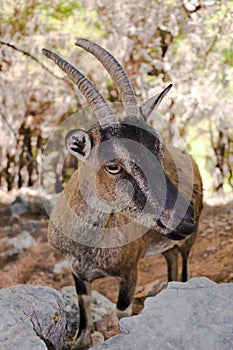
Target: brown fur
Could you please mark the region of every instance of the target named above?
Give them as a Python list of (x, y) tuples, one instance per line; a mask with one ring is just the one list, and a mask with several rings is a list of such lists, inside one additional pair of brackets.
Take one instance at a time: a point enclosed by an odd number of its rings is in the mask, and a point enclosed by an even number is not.
[[(164, 235), (159, 228), (151, 228), (147, 233), (135, 240), (124, 245), (117, 246), (118, 241), (115, 242), (115, 247), (108, 248), (94, 247), (83, 245), (76, 241), (75, 237), (79, 234), (80, 226), (76, 219), (75, 214), (90, 220), (96, 219), (88, 215), (89, 209), (82, 197), (79, 188), (79, 181), (80, 173), (84, 174), (84, 179), (88, 174), (91, 168), (86, 164), (80, 164), (80, 168), (76, 170), (68, 183), (53, 212), (49, 228), (49, 239), (52, 244), (63, 252), (71, 263), (74, 275), (86, 286), (97, 278), (108, 276), (113, 276), (117, 278), (119, 282), (119, 294), (118, 307), (122, 309), (129, 304), (133, 297), (135, 291), (137, 280), (138, 260), (145, 255), (147, 251), (154, 253), (163, 253), (168, 263), (168, 280), (177, 280), (177, 263), (178, 251), (182, 254), (185, 266), (182, 268), (187, 270), (187, 261), (190, 250), (196, 238), (197, 230), (190, 236), (180, 243), (171, 240)], [(194, 187), (191, 195), (191, 199), (198, 221), (202, 207), (202, 185), (200, 175), (196, 164), (189, 155), (176, 149), (172, 148), (169, 151), (165, 148), (162, 163), (165, 171), (175, 185), (179, 186), (178, 179), (177, 168), (182, 174), (182, 179), (189, 180), (189, 174), (186, 174), (187, 168), (183, 165), (191, 161), (194, 176), (193, 181)], [(116, 194), (116, 180), (108, 176), (104, 170), (100, 169), (97, 174), (97, 190), (102, 198), (107, 202), (112, 200)], [(93, 329), (93, 325), (90, 313), (90, 298), (85, 297), (85, 293), (79, 296), (79, 300), (81, 304), (85, 304), (84, 311), (85, 316), (88, 321), (85, 329), (80, 331), (76, 342), (76, 346), (81, 346), (90, 342), (90, 335)], [(123, 213), (114, 213), (104, 214), (101, 218), (102, 226), (106, 228), (113, 228), (129, 223), (131, 219)], [(182, 192), (184, 196), (189, 195), (190, 183), (183, 183)], [(183, 270), (183, 281), (187, 278), (187, 272)], [(108, 184), (108, 190), (106, 190), (106, 184)], [(91, 290), (88, 286), (86, 290)], [(91, 165), (92, 170), (94, 165)], [(119, 241), (121, 244), (121, 237)]]
[(67, 184), (52, 213), (48, 234), (49, 241), (65, 255), (70, 262), (74, 278), (80, 310), (80, 322), (73, 348), (85, 347), (91, 344), (91, 335), (94, 329), (91, 313), (91, 281), (104, 276), (115, 276), (120, 286), (117, 307), (120, 311), (128, 308), (133, 298), (137, 282), (139, 260), (146, 254), (162, 253), (167, 261), (168, 269), (168, 280), (178, 280), (178, 253), (182, 254), (182, 282), (188, 279), (187, 263), (190, 250), (196, 239), (199, 219), (202, 207), (202, 184), (197, 165), (189, 155), (174, 148), (164, 145), (158, 133), (144, 122), (171, 88), (171, 84), (160, 93), (146, 102), (139, 109), (131, 85), (123, 69), (113, 56), (97, 44), (81, 38), (75, 43), (94, 55), (104, 66), (117, 86), (127, 115), (120, 119), (116, 118), (111, 108), (89, 80), (77, 69), (53, 52), (44, 49), (43, 53), (57, 64), (74, 82), (86, 98), (101, 123), (87, 132), (82, 130), (71, 130), (66, 137), (66, 145), (70, 153), (79, 159), (79, 166)]

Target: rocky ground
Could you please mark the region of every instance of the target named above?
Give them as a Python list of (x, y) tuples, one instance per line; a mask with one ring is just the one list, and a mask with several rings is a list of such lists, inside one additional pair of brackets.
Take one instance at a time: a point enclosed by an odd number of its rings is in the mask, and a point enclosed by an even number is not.
[[(25, 213), (11, 212), (5, 208), (12, 198), (8, 197), (2, 200), (0, 218), (0, 288), (21, 284), (41, 285), (53, 287), (58, 290), (65, 286), (73, 285), (73, 281), (67, 264), (62, 255), (47, 243), (47, 232), (48, 218), (40, 209), (36, 201), (29, 207)], [(216, 204), (212, 206), (205, 204), (201, 220), (199, 236), (191, 252), (189, 265), (190, 277), (196, 277), (205, 276), (218, 283), (223, 282), (233, 282), (233, 201), (223, 205)], [(139, 283), (133, 308), (135, 315), (142, 310), (145, 297), (149, 295), (154, 295), (166, 285), (166, 265), (163, 256), (158, 255), (153, 257), (143, 259), (140, 264)], [(112, 301), (116, 303), (117, 291), (117, 286), (114, 278), (106, 278), (93, 282), (93, 289), (98, 291)], [(118, 327), (106, 328), (103, 335), (108, 338), (118, 332)]]

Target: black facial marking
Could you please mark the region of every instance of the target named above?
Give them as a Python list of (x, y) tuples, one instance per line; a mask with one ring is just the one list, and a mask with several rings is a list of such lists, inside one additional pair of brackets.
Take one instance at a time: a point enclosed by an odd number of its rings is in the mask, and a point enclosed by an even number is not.
[(148, 131), (143, 125), (142, 127), (129, 124), (125, 124), (121, 123), (122, 124), (107, 126), (99, 130), (101, 137), (101, 143), (110, 139), (128, 139), (137, 142), (141, 144), (151, 151), (155, 156), (159, 156), (158, 152), (160, 148), (160, 140), (153, 130), (148, 128)]
[(84, 152), (79, 148), (71, 147), (71, 150), (84, 156), (85, 154), (85, 152)]
[(138, 210), (142, 211), (144, 208), (146, 204), (147, 200), (145, 193), (141, 190), (140, 186), (137, 182), (132, 176), (131, 179), (130, 179), (134, 189), (134, 194), (132, 199), (133, 201), (137, 206), (137, 210)]
[(75, 140), (72, 144), (71, 150), (84, 156), (85, 154), (85, 152), (83, 151), (85, 147), (86, 142), (85, 137), (84, 135), (81, 140), (76, 136), (74, 135), (73, 134), (72, 139)]

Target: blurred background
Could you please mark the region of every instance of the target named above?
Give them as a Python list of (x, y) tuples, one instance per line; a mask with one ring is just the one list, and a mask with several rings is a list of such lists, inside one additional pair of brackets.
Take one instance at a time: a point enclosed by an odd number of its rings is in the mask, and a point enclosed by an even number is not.
[[(233, 282), (233, 115), (233, 1), (221, 0), (114, 0), (1, 0), (0, 13), (0, 252), (0, 288), (18, 284), (41, 284), (59, 288), (73, 283), (69, 267), (61, 254), (50, 246), (47, 241), (48, 218), (41, 203), (39, 188), (39, 175), (43, 152), (52, 133), (58, 125), (67, 121), (71, 115), (77, 112), (82, 114), (86, 107), (86, 101), (75, 86), (70, 81), (53, 63), (43, 56), (41, 51), (43, 47), (55, 51), (73, 64), (91, 79), (108, 100), (118, 104), (119, 97), (111, 80), (99, 62), (90, 55), (74, 45), (77, 37), (84, 37), (97, 42), (109, 50), (122, 63), (132, 82), (139, 104), (159, 92), (172, 82), (174, 86), (161, 104), (158, 115), (150, 120), (150, 124), (160, 131), (164, 139), (187, 149), (197, 161), (203, 178), (205, 203), (200, 225), (199, 235), (190, 255), (190, 277), (206, 276), (217, 282)], [(139, 282), (136, 298), (138, 302), (135, 313), (141, 312), (145, 297), (155, 294), (165, 286), (166, 276), (166, 263), (161, 255), (143, 259), (140, 265)], [(53, 186), (52, 193), (58, 193), (62, 188), (60, 184), (62, 179), (67, 180), (71, 173), (70, 166), (71, 159), (67, 159), (68, 167), (62, 171), (60, 144), (64, 142), (64, 136), (54, 135), (53, 149), (49, 149), (50, 163), (54, 163), (56, 171), (47, 170), (47, 181)], [(96, 281), (92, 287), (116, 303), (117, 287), (114, 279)], [(53, 197), (46, 197), (47, 213), (53, 205)]]
[(154, 127), (160, 129), (164, 137), (176, 144), (179, 136), (198, 163), (202, 174), (206, 198), (217, 196), (231, 197), (233, 182), (233, 58), (233, 1), (195, 0), (188, 1), (158, 0), (121, 1), (69, 0), (44, 1), (40, 0), (2, 0), (0, 11), (0, 98), (1, 102), (0, 119), (0, 187), (8, 191), (26, 186), (38, 186), (39, 165), (41, 161), (41, 155), (47, 139), (54, 127), (73, 113), (82, 109), (86, 102), (80, 93), (58, 68), (42, 55), (41, 51), (43, 47), (53, 50), (75, 65), (92, 80), (108, 100), (112, 102), (118, 101), (119, 97), (111, 80), (103, 68), (94, 58), (75, 46), (74, 42), (77, 37), (86, 37), (99, 43), (111, 51), (123, 65), (131, 79), (138, 101), (143, 101), (155, 94), (172, 82), (175, 85), (160, 107), (161, 117), (150, 121)]

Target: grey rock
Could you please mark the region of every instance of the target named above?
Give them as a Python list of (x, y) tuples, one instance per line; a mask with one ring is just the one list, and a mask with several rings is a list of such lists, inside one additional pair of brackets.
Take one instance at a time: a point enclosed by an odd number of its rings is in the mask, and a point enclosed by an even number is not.
[(3, 208), (0, 212), (4, 214), (18, 215), (18, 216), (23, 214), (27, 212), (29, 208), (29, 203), (22, 195), (18, 195), (14, 201), (9, 205), (8, 206)]
[(167, 289), (162, 291), (156, 297), (147, 298), (144, 309), (142, 314), (134, 317), (121, 319), (120, 323), (121, 333), (102, 344), (92, 347), (93, 350), (100, 350), (104, 349), (113, 350), (175, 350), (194, 350), (198, 349), (203, 350), (226, 350), (233, 349), (233, 284), (218, 284), (203, 277), (192, 279), (186, 283), (174, 282), (169, 283)]
[(4, 250), (0, 253), (0, 268), (4, 267), (8, 262), (13, 261), (17, 258), (22, 249), (31, 247), (32, 246), (36, 245), (36, 241), (35, 240), (30, 234), (28, 231), (22, 231), (22, 232), (18, 234), (14, 237), (8, 239), (5, 237), (0, 240), (0, 246), (4, 246)]
[(94, 323), (96, 323), (102, 319), (106, 314), (110, 314), (114, 313), (115, 315), (115, 304), (111, 302), (111, 301), (101, 294), (94, 290), (92, 292), (92, 306), (93, 319)]
[(47, 214), (51, 214), (52, 209), (56, 200), (56, 196), (43, 195), (38, 191), (30, 191), (25, 189), (20, 192), (17, 196), (14, 201), (10, 204), (0, 209), (0, 213), (13, 216), (14, 218), (19, 220), (20, 215), (27, 213), (35, 215)]
[(80, 321), (79, 312), (79, 306), (77, 301), (77, 297), (75, 289), (73, 286), (64, 286), (60, 291), (61, 294), (63, 298), (64, 304), (64, 308), (66, 316), (66, 337), (64, 345), (65, 349), (69, 349), (71, 346), (73, 337), (74, 337), (77, 330), (79, 326), (79, 319)]
[(20, 250), (26, 248), (28, 248), (36, 244), (36, 242), (34, 238), (32, 237), (28, 231), (23, 231), (16, 236), (8, 240), (8, 244), (12, 246), (16, 249)]
[(27, 219), (27, 220), (22, 222), (22, 225), (23, 229), (32, 233), (36, 232), (38, 230), (39, 226), (39, 220), (31, 219)]
[[(20, 251), (17, 249), (13, 247), (10, 247), (8, 248), (0, 254), (0, 268), (2, 268), (8, 263), (17, 259), (18, 256)], [(4, 241), (3, 238), (0, 242), (0, 246), (3, 241)]]
[(57, 291), (48, 287), (16, 286), (8, 288), (4, 288), (0, 290), (0, 350), (44, 350), (49, 348), (58, 350), (62, 349), (66, 322), (63, 299)]
[[(102, 295), (96, 291), (92, 291), (92, 305), (91, 303), (93, 321), (97, 332), (95, 334), (96, 342), (101, 342), (103, 338), (97, 333), (102, 333), (103, 337), (108, 338), (119, 331), (118, 320), (115, 310), (116, 306), (112, 302)], [(71, 286), (65, 286), (60, 291), (64, 300), (66, 316), (67, 320), (67, 335), (66, 339), (65, 348), (70, 348), (71, 343), (74, 336), (79, 326), (79, 309), (75, 287)]]
[[(30, 214), (37, 215), (45, 214), (45, 210), (41, 196), (36, 196), (31, 199), (30, 198), (29, 212)], [(47, 204), (48, 207), (51, 204), (46, 202)]]
[(53, 272), (58, 274), (63, 272), (65, 270), (70, 269), (70, 265), (68, 261), (67, 260), (63, 260), (63, 261), (56, 263), (54, 267)]

